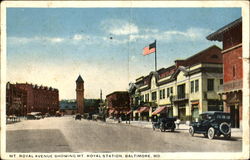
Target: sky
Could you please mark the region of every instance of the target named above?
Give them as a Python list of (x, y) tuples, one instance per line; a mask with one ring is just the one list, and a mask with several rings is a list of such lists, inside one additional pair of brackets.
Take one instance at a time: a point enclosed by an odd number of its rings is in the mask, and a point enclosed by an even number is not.
[(76, 95), (75, 90), (75, 81), (80, 74), (84, 81), (85, 90), (84, 94), (86, 98), (99, 98), (101, 88), (104, 96), (114, 91), (124, 91), (128, 89), (128, 84), (141, 76), (145, 76), (154, 70), (154, 53), (143, 57), (142, 52), (144, 47), (157, 40), (157, 64), (158, 69), (168, 67), (174, 64), (175, 59), (185, 59), (212, 45), (216, 45), (221, 47), (221, 43), (213, 41), (206, 40), (206, 36), (233, 21), (241, 17), (241, 8), (7, 8), (7, 81), (14, 83), (29, 83), (52, 87), (59, 89), (59, 99), (75, 99)]

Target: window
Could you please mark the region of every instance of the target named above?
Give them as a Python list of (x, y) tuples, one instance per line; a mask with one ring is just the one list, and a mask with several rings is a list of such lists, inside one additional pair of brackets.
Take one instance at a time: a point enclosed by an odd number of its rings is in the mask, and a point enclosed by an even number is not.
[(207, 79), (207, 90), (209, 91), (213, 91), (214, 89), (214, 79)]
[(181, 84), (183, 85), (178, 85), (177, 88), (177, 93), (178, 99), (182, 99), (185, 98), (185, 84)]
[(199, 90), (199, 80), (195, 80), (195, 92), (198, 92)]
[(152, 96), (151, 94), (152, 98), (152, 100), (156, 100), (157, 98), (156, 92), (152, 92)]
[(173, 94), (173, 87), (169, 87), (171, 88), (167, 88), (167, 97), (170, 97), (171, 94)]
[(194, 81), (191, 81), (191, 91), (189, 92), (193, 93), (194, 91)]
[(165, 89), (161, 89), (163, 90), (160, 90), (160, 99), (164, 99), (165, 97)]
[(141, 101), (145, 102), (144, 101), (144, 95), (141, 96)]
[(149, 102), (149, 94), (145, 94), (145, 102)]
[(237, 76), (236, 75), (236, 66), (234, 64), (233, 69), (233, 77)]
[(220, 85), (224, 84), (223, 83), (223, 79), (220, 79)]
[(167, 88), (167, 97), (171, 96), (170, 95), (170, 88)]
[(162, 90), (163, 94), (163, 99), (165, 99), (165, 89)]

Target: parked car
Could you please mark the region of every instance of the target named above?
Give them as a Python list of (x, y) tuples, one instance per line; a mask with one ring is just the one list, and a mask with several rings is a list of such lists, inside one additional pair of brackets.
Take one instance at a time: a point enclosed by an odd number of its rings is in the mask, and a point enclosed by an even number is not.
[(216, 136), (218, 136), (218, 137), (222, 135), (226, 138), (230, 138), (231, 136), (231, 120), (230, 113), (227, 113), (219, 111), (210, 111), (200, 114), (199, 117), (198, 122), (193, 122), (190, 124), (189, 133), (192, 136), (195, 134), (193, 133), (202, 134), (210, 139), (212, 139)]
[(81, 120), (82, 116), (81, 114), (76, 114), (75, 116), (75, 120)]
[(177, 118), (171, 118), (165, 117), (163, 118), (159, 118), (157, 122), (152, 122), (153, 128), (153, 130), (158, 129), (162, 130), (160, 131), (163, 132), (167, 130), (171, 130), (171, 132), (175, 132), (174, 131), (176, 127), (175, 123), (176, 119)]
[(62, 115), (60, 111), (56, 111), (55, 117), (61, 117)]
[(32, 113), (27, 113), (26, 119), (27, 118), (29, 120), (37, 120), (42, 118), (41, 113), (42, 112), (30, 112)]
[(51, 114), (47, 113), (46, 112), (45, 117), (50, 117), (50, 115)]

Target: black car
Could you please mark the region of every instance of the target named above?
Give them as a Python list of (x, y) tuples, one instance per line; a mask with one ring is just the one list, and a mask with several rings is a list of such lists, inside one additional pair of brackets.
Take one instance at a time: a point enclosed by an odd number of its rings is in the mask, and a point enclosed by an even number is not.
[(199, 119), (198, 122), (193, 122), (190, 124), (189, 133), (192, 136), (195, 134), (193, 133), (202, 134), (210, 139), (212, 139), (216, 136), (215, 135), (219, 137), (219, 136), (223, 135), (226, 138), (230, 138), (231, 136), (231, 122), (230, 113), (227, 113), (219, 111), (207, 111), (209, 112), (205, 112), (199, 115)]
[(82, 117), (81, 114), (76, 114), (75, 119), (76, 120), (81, 120)]
[(153, 130), (158, 129), (162, 130), (161, 131), (161, 132), (165, 132), (164, 131), (169, 129), (170, 130), (172, 131), (170, 132), (174, 132), (174, 131), (176, 127), (175, 123), (176, 119), (177, 118), (169, 118), (165, 117), (163, 118), (159, 118), (157, 122), (152, 122), (153, 128)]

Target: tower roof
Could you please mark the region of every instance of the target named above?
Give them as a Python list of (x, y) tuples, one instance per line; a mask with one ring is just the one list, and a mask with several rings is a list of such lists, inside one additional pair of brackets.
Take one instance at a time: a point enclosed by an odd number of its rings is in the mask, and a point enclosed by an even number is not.
[(79, 75), (76, 81), (77, 82), (84, 82), (81, 76), (82, 75)]

